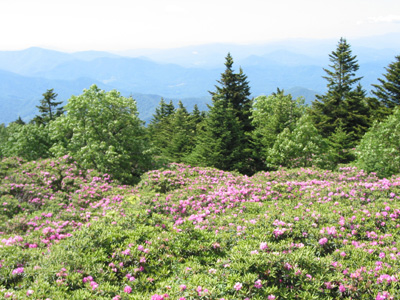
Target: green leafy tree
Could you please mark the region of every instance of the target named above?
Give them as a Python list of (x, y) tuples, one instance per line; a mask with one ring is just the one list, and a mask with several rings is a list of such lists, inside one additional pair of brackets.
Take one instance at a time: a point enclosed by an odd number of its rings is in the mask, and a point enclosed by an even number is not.
[(277, 137), (273, 147), (268, 150), (267, 164), (271, 167), (285, 166), (286, 167), (301, 167), (322, 166), (324, 163), (323, 154), (326, 152), (327, 146), (326, 142), (315, 127), (311, 119), (308, 115), (303, 115), (297, 122), (293, 132), (287, 126)]
[(7, 127), (6, 127), (2, 137), (0, 137), (2, 140), (0, 146), (0, 154), (6, 157), (12, 157), (17, 156), (25, 159), (29, 161), (41, 158), (46, 158), (50, 156), (49, 149), (51, 145), (48, 128), (42, 125), (38, 126), (33, 124), (22, 125), (17, 123), (12, 123)]
[(356, 161), (356, 165), (368, 172), (375, 172), (382, 177), (388, 177), (394, 174), (400, 174), (400, 108), (395, 108), (393, 114), (388, 117), (384, 122), (376, 122), (364, 136), (356, 149), (357, 160)]
[(283, 90), (278, 89), (278, 91), (269, 96), (260, 96), (255, 99), (252, 108), (252, 123), (254, 127), (254, 130), (252, 134), (253, 146), (261, 160), (265, 161), (268, 151), (274, 144), (279, 134), (286, 128), (293, 130), (298, 119), (305, 113), (304, 98), (293, 99), (291, 95), (285, 95)]
[(55, 156), (70, 155), (84, 168), (93, 168), (103, 172), (111, 173), (116, 178), (124, 182), (134, 182), (149, 166), (150, 160), (145, 141), (143, 123), (139, 118), (135, 101), (131, 98), (122, 97), (119, 92), (114, 90), (106, 92), (93, 85), (80, 96), (72, 96), (65, 107), (67, 114), (60, 117), (50, 123), (51, 138), (55, 141), (51, 151)]
[[(323, 69), (328, 74), (322, 78), (327, 79), (328, 83), (327, 86), (328, 90), (326, 94), (317, 96), (317, 100), (313, 102), (310, 112), (316, 126), (325, 138), (333, 133), (339, 124), (344, 124), (345, 127), (350, 133), (351, 129), (347, 129), (346, 120), (348, 116), (348, 108), (345, 103), (349, 98), (351, 99), (354, 95), (354, 91), (353, 86), (360, 81), (362, 77), (356, 77), (356, 72), (359, 68), (356, 58), (352, 53), (350, 46), (344, 38), (341, 38), (338, 44), (336, 51), (333, 51), (329, 56), (331, 62), (330, 69)], [(358, 126), (358, 121), (352, 125), (354, 126)]]
[(47, 124), (51, 121), (62, 115), (64, 111), (63, 107), (57, 107), (62, 104), (62, 101), (59, 102), (55, 101), (57, 96), (59, 95), (54, 92), (54, 89), (49, 89), (44, 93), (43, 94), (43, 98), (44, 99), (40, 100), (41, 105), (37, 107), (39, 111), (40, 115), (36, 116), (33, 120), (36, 124)]
[(386, 107), (392, 109), (395, 107), (400, 105), (400, 55), (395, 57), (395, 61), (389, 65), (386, 69), (387, 73), (383, 75), (384, 79), (377, 79), (381, 84), (374, 84), (375, 91), (371, 91)]

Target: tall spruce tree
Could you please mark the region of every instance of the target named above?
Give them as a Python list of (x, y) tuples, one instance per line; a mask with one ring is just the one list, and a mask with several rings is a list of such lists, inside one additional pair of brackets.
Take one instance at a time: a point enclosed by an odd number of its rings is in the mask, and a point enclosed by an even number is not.
[[(328, 74), (322, 78), (327, 79), (328, 83), (327, 86), (328, 90), (326, 94), (317, 96), (317, 100), (312, 103), (310, 114), (316, 126), (324, 137), (331, 135), (340, 124), (345, 124), (348, 113), (345, 102), (352, 97), (355, 96), (353, 86), (360, 81), (363, 77), (356, 77), (356, 72), (359, 68), (356, 58), (352, 53), (350, 46), (344, 38), (341, 38), (338, 44), (336, 51), (333, 51), (329, 56), (331, 62), (330, 69), (323, 69)], [(354, 124), (354, 126), (358, 126), (358, 124)]]
[(59, 102), (55, 101), (58, 94), (54, 92), (54, 89), (49, 89), (44, 93), (43, 94), (43, 98), (44, 99), (40, 100), (41, 105), (40, 106), (36, 106), (39, 110), (40, 115), (36, 116), (33, 120), (36, 124), (41, 125), (39, 124), (45, 125), (47, 124), (64, 113), (63, 107), (57, 107), (62, 104), (62, 101)]
[(156, 109), (152, 119), (147, 129), (148, 138), (155, 147), (157, 152), (160, 154), (164, 154), (163, 152), (169, 144), (171, 140), (173, 129), (171, 124), (173, 116), (175, 112), (175, 108), (172, 101), (167, 104), (163, 98), (161, 98), (159, 105)]
[(213, 104), (210, 108), (206, 118), (203, 130), (198, 138), (196, 147), (187, 159), (187, 162), (204, 166), (208, 166), (230, 171), (235, 170), (242, 172), (246, 170), (243, 153), (244, 149), (244, 142), (245, 136), (241, 124), (236, 116), (231, 103), (222, 99), (213, 98)]
[(251, 173), (251, 152), (249, 139), (252, 126), (250, 117), (252, 100), (249, 98), (250, 94), (250, 90), (247, 79), (241, 68), (238, 73), (234, 73), (232, 56), (228, 53), (225, 63), (226, 69), (221, 75), (221, 79), (217, 81), (216, 92), (209, 92), (212, 96), (212, 103), (205, 121), (203, 130), (199, 138), (195, 149), (189, 159), (193, 163), (216, 167), (225, 170), (235, 170), (245, 173)]
[(221, 86), (215, 85), (216, 91), (214, 92), (210, 92), (213, 98), (224, 99), (232, 104), (232, 107), (236, 116), (238, 117), (239, 121), (242, 125), (245, 132), (250, 132), (253, 128), (250, 117), (252, 102), (249, 83), (246, 76), (243, 72), (242, 68), (239, 69), (239, 73), (234, 73), (233, 68), (233, 59), (230, 53), (228, 53), (225, 59), (226, 70), (221, 75), (221, 79), (217, 81)]
[(392, 109), (395, 107), (400, 105), (400, 55), (395, 57), (395, 61), (389, 65), (386, 69), (387, 73), (383, 75), (385, 79), (377, 79), (381, 84), (373, 84), (373, 86), (376, 90), (371, 92), (388, 108)]
[(190, 153), (194, 146), (193, 145), (192, 133), (190, 129), (189, 118), (190, 115), (185, 107), (181, 101), (179, 101), (178, 106), (173, 115), (171, 115), (170, 125), (171, 127), (171, 134), (167, 144), (163, 151), (166, 156), (173, 161), (177, 162), (181, 162), (183, 157), (184, 157)]

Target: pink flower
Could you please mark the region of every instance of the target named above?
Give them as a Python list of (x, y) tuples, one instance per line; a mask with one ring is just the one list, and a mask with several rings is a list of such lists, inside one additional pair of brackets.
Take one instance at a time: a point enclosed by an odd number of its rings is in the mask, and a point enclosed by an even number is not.
[(260, 249), (263, 250), (267, 249), (268, 247), (267, 243), (266, 242), (262, 242), (260, 245)]
[(23, 267), (19, 267), (19, 268), (14, 269), (12, 272), (13, 275), (17, 274), (21, 274), (24, 273), (24, 268)]
[(124, 292), (129, 294), (130, 293), (132, 292), (132, 288), (129, 286), (125, 286), (124, 291)]
[(343, 293), (344, 291), (345, 293), (346, 289), (344, 285), (340, 284), (339, 289), (339, 291)]
[(95, 282), (93, 281), (91, 282), (90, 283), (90, 284), (92, 288), (92, 290), (95, 290), (98, 286), (99, 285)]
[(276, 296), (275, 296), (272, 294), (268, 296), (268, 300), (272, 300), (276, 299)]
[(254, 285), (257, 289), (258, 289), (262, 288), (262, 284), (261, 280), (257, 280)]
[(322, 245), (326, 244), (328, 241), (328, 240), (325, 236), (324, 238), (322, 238), (319, 240), (319, 244)]
[(242, 284), (238, 282), (234, 285), (234, 289), (238, 291), (242, 288)]
[(29, 296), (33, 294), (35, 292), (32, 290), (27, 290), (26, 295)]
[(376, 300), (393, 299), (389, 297), (391, 296), (390, 295), (387, 291), (383, 291), (382, 294), (380, 291), (376, 297)]
[(187, 286), (185, 285), (180, 285), (180, 287), (181, 291), (182, 291), (186, 290)]

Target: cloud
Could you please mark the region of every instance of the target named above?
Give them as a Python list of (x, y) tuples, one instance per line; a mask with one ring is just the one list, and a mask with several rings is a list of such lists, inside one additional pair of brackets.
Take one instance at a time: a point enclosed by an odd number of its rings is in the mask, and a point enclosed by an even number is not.
[(400, 25), (400, 15), (386, 15), (388, 16), (384, 16), (370, 17), (362, 21), (357, 22), (358, 25), (365, 24), (365, 23), (369, 24), (373, 24), (392, 23), (399, 23)]

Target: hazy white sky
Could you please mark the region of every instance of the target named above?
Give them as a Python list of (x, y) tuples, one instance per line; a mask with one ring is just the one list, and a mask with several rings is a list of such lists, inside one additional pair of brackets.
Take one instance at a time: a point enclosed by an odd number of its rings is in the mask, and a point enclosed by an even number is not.
[(394, 0), (227, 0), (41, 0), (0, 0), (0, 50), (18, 50), (34, 46), (69, 51), (92, 50), (124, 50), (142, 48), (168, 48), (218, 42), (241, 43), (250, 43), (289, 38), (339, 38), (343, 36), (349, 38), (396, 32), (400, 32), (400, 0)]

